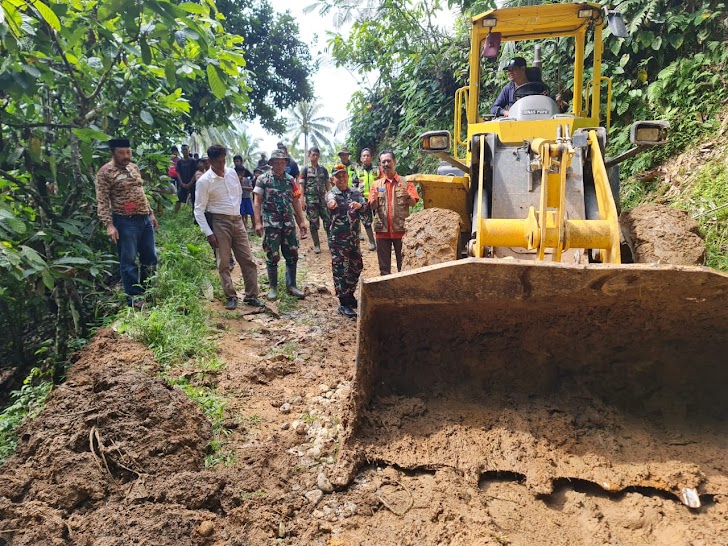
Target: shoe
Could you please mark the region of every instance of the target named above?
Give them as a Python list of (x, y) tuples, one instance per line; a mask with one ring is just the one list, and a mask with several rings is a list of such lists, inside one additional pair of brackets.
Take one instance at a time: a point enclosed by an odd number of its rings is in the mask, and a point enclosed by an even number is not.
[(286, 264), (286, 285), (288, 293), (295, 297), (299, 299), (305, 298), (305, 294), (297, 288), (296, 284), (296, 280), (297, 272), (296, 274), (297, 265), (290, 265)]
[(342, 305), (338, 307), (337, 312), (347, 318), (353, 319), (357, 317), (357, 314), (351, 307)]
[(278, 273), (277, 266), (267, 266), (267, 270), (269, 281), (270, 289), (267, 295), (267, 299), (273, 301), (277, 299), (277, 291), (278, 279), (277, 275)]
[(243, 302), (247, 305), (254, 307), (261, 307), (259, 308), (265, 307), (265, 304), (262, 302), (256, 297), (244, 297)]
[(225, 303), (225, 308), (228, 310), (233, 310), (237, 308), (238, 301), (237, 297), (230, 297), (232, 298), (228, 298), (226, 305)]

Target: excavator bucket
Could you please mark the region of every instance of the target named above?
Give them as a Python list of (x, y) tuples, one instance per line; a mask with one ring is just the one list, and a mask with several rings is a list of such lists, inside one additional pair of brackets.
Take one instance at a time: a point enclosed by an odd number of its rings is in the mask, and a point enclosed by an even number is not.
[(481, 483), (502, 474), (524, 481), (533, 493), (547, 495), (565, 481), (591, 482), (610, 492), (645, 489), (674, 495), (687, 505), (695, 508), (712, 495), (728, 495), (728, 395), (728, 276), (704, 267), (661, 265), (569, 265), (561, 263), (469, 258), (362, 281), (357, 362), (351, 402), (351, 414), (339, 461), (337, 482), (348, 482), (363, 462), (391, 464), (406, 469), (451, 467)]

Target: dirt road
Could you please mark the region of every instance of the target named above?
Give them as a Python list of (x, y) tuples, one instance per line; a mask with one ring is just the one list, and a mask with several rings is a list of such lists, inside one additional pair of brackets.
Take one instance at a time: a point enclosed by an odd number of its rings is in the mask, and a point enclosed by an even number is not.
[[(691, 511), (673, 497), (648, 490), (609, 494), (587, 482), (561, 482), (551, 494), (534, 497), (517, 474), (493, 472), (474, 480), (445, 465), (434, 470), (404, 471), (394, 467), (365, 465), (346, 489), (332, 492), (327, 478), (335, 462), (354, 365), (356, 324), (336, 314), (329, 253), (313, 254), (310, 239), (304, 242), (301, 266), (309, 296), (290, 313), (279, 315), (275, 310), (257, 314), (247, 308), (225, 313), (219, 303), (211, 304), (212, 319), (220, 331), (220, 358), (227, 364), (221, 373), (204, 375), (202, 380), (228, 398), (225, 423), (232, 431), (227, 440), (236, 457), (230, 466), (204, 470), (203, 457), (212, 432), (198, 407), (181, 392), (166, 385), (158, 376), (157, 364), (145, 347), (104, 330), (77, 360), (66, 383), (55, 390), (41, 416), (23, 428), (17, 453), (0, 469), (0, 545), (237, 545), (282, 544), (318, 545), (675, 544), (710, 545), (727, 543), (728, 499), (721, 496), (705, 499), (702, 508)], [(365, 250), (365, 275), (377, 274), (375, 253)], [(426, 448), (413, 440), (412, 453)], [(402, 408), (403, 415), (418, 408)]]

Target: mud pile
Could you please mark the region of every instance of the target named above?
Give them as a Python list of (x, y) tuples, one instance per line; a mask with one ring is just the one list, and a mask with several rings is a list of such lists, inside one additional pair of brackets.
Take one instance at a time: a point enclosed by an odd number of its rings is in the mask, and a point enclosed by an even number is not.
[(4, 465), (0, 477), (0, 543), (17, 545), (60, 544), (91, 544), (108, 546), (126, 544), (207, 544), (221, 505), (221, 494), (226, 484), (224, 477), (202, 471), (205, 447), (210, 438), (210, 425), (197, 407), (188, 397), (148, 374), (156, 366), (151, 353), (138, 344), (103, 330), (70, 371), (67, 382), (54, 390), (44, 410), (37, 419), (27, 422), (20, 431), (18, 450)]
[(402, 270), (408, 270), (451, 261), (457, 257), (461, 221), (458, 213), (447, 209), (431, 208), (420, 211), (406, 219), (406, 233), (403, 239), (403, 259)]
[(663, 205), (644, 204), (621, 214), (620, 223), (623, 233), (632, 252), (635, 263), (657, 263), (679, 265), (704, 265), (706, 256), (705, 243), (699, 233), (699, 226), (686, 212)]

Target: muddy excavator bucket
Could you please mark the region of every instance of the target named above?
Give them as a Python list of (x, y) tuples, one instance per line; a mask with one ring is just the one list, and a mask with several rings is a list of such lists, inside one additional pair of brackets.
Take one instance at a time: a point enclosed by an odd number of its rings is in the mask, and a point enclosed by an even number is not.
[(339, 482), (349, 481), (364, 461), (392, 464), (404, 469), (452, 467), (480, 482), (503, 473), (524, 481), (533, 493), (548, 495), (561, 481), (593, 482), (608, 492), (641, 489), (666, 491), (693, 508), (712, 495), (728, 495), (728, 455), (728, 277), (708, 268), (665, 265), (568, 265), (559, 263), (471, 258), (362, 281), (357, 364), (351, 402), (351, 415), (339, 462)]

